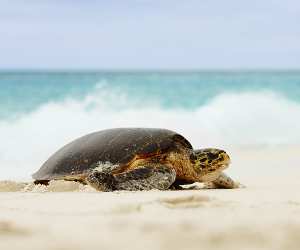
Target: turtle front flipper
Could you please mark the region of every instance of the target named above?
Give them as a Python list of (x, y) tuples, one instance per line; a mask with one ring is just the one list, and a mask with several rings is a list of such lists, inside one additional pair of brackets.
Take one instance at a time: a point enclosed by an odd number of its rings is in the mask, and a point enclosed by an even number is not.
[(216, 188), (223, 189), (232, 189), (242, 187), (238, 182), (236, 182), (224, 173), (222, 171), (221, 174), (214, 180), (210, 182), (205, 183), (205, 188), (212, 189)]
[(112, 175), (114, 174), (97, 171), (95, 171), (87, 177), (87, 181), (91, 186), (100, 191), (129, 190), (127, 191), (148, 190), (155, 189), (164, 190), (168, 189), (176, 179), (176, 173), (174, 169), (169, 167), (165, 165), (154, 163), (147, 164), (149, 165), (139, 167), (135, 169), (123, 173)]
[(116, 190), (115, 189), (116, 184), (115, 177), (110, 173), (108, 173), (104, 171), (100, 171), (96, 170), (98, 171), (94, 171), (86, 178), (86, 182), (91, 186), (97, 190), (107, 192)]

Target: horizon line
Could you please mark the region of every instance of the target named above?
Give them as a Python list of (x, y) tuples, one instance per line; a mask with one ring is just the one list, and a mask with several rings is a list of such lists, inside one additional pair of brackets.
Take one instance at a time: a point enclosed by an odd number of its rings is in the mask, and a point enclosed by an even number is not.
[(95, 68), (92, 67), (88, 68), (4, 68), (0, 69), (0, 73), (45, 73), (43, 72), (52, 73), (69, 73), (67, 72), (74, 73), (211, 73), (217, 73), (215, 72), (224, 73), (266, 73), (270, 72), (271, 73), (276, 72), (280, 73), (291, 72), (300, 72), (300, 68), (192, 68), (188, 69), (184, 68), (150, 68), (146, 69), (142, 68), (115, 68), (117, 69), (109, 68)]

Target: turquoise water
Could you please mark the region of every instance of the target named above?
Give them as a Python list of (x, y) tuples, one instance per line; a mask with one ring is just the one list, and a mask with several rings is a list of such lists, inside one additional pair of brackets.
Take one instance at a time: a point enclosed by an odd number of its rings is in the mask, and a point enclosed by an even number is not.
[(65, 144), (80, 136), (95, 131), (115, 127), (162, 127), (174, 130), (185, 136), (195, 148), (210, 147), (220, 147), (230, 151), (231, 147), (250, 146), (269, 147), (289, 145), (300, 145), (300, 72), (164, 72), (155, 73), (145, 72), (35, 72), (0, 72), (0, 179), (29, 179), (31, 173), (35, 172), (50, 155)]
[[(209, 72), (187, 73), (155, 73), (137, 72), (125, 73), (85, 72), (25, 72), (0, 72), (0, 120), (22, 115), (33, 111), (43, 105), (50, 102), (60, 102), (67, 98), (72, 98), (77, 100), (81, 100), (100, 86), (103, 91), (114, 93), (120, 93), (128, 97), (128, 105), (133, 103), (138, 106), (143, 105), (151, 105), (153, 102), (163, 108), (168, 109), (182, 108), (185, 109), (194, 109), (203, 105), (213, 98), (223, 93), (259, 92), (266, 91), (272, 91), (300, 103), (300, 72)], [(118, 103), (118, 95), (112, 101)]]

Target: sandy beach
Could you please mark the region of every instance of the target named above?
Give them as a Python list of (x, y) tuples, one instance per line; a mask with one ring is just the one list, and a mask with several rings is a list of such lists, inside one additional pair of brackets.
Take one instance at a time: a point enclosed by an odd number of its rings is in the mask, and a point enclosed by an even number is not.
[(157, 249), (299, 249), (300, 241), (300, 208), (299, 183), (300, 175), (297, 152), (300, 152), (299, 147), (274, 148), (234, 149), (229, 153), (233, 156), (233, 164), (227, 173), (244, 184), (246, 188), (230, 190), (195, 190), (173, 191), (125, 192), (104, 193), (95, 191), (90, 187), (70, 182), (53, 182), (48, 188), (11, 182), (0, 181), (0, 249)]
[[(293, 0), (281, 1), (144, 1), (49, 1), (14, 1), (0, 1), (0, 250), (300, 250), (300, 31), (300, 1)], [(211, 183), (192, 183), (180, 189), (179, 183), (189, 183), (196, 180)], [(153, 186), (160, 190), (130, 192), (125, 190), (150, 190)], [(238, 188), (222, 189), (216, 187)]]

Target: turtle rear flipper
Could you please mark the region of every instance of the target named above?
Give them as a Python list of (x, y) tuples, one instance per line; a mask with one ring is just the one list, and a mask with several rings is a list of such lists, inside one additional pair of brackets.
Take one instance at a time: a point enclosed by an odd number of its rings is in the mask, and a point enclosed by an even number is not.
[(176, 171), (172, 168), (165, 165), (154, 163), (150, 163), (150, 164), (122, 173), (114, 175), (110, 173), (106, 173), (98, 171), (92, 172), (87, 178), (87, 182), (93, 187), (98, 190), (102, 191), (125, 190), (131, 191), (144, 190), (149, 190), (154, 189), (165, 190), (169, 188), (176, 179)]

